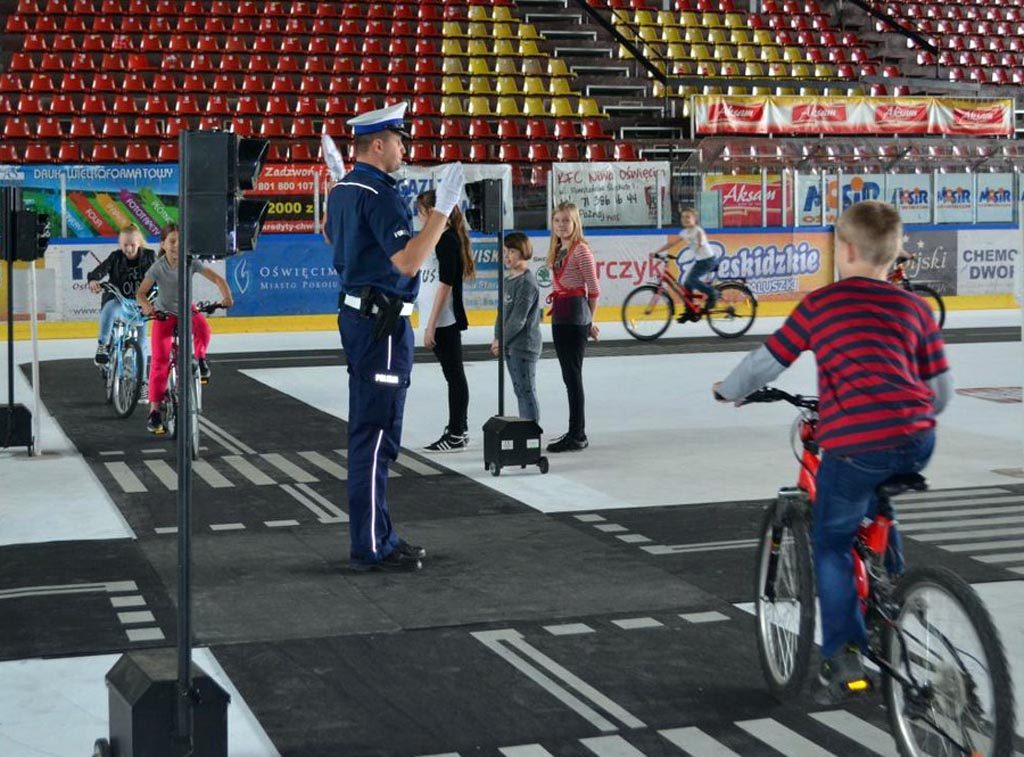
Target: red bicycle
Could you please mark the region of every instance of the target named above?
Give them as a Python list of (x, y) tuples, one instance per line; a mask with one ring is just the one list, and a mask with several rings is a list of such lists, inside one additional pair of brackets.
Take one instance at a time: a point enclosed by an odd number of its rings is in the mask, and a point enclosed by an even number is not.
[[(717, 293), (717, 302), (711, 309), (706, 308), (706, 295), (693, 291), (682, 285), (684, 265), (680, 255), (652, 254), (649, 258), (662, 262), (657, 281), (639, 286), (629, 293), (623, 302), (621, 314), (623, 324), (630, 335), (639, 340), (646, 341), (657, 339), (668, 329), (674, 317), (679, 323), (698, 321), (705, 316), (712, 331), (725, 338), (736, 338), (747, 332), (753, 323), (756, 315), (757, 301), (753, 293), (741, 279), (717, 281), (712, 285)], [(669, 273), (669, 259), (675, 261), (680, 272), (679, 281)], [(679, 317), (675, 316), (677, 305), (681, 310)]]
[[(914, 757), (957, 755), (1000, 757), (1014, 754), (1015, 710), (1013, 690), (1003, 646), (990, 614), (972, 587), (955, 573), (939, 567), (916, 568), (899, 577), (888, 574), (885, 561), (892, 527), (897, 523), (891, 499), (902, 492), (927, 489), (926, 480), (918, 474), (904, 474), (888, 479), (877, 488), (879, 507), (874, 519), (863, 522), (852, 549), (855, 583), (869, 633), (868, 660), (881, 671), (890, 725), (901, 756)], [(774, 503), (766, 509), (760, 530), (754, 588), (759, 657), (768, 687), (779, 698), (794, 697), (802, 688), (810, 665), (814, 636), (816, 598), (809, 533), (816, 493), (815, 480), (821, 458), (817, 442), (818, 398), (794, 395), (769, 386), (747, 397), (743, 404), (785, 401), (799, 409), (794, 436), (801, 446), (795, 453), (800, 464), (797, 486), (781, 488)], [(848, 684), (851, 693), (872, 688), (869, 678)]]

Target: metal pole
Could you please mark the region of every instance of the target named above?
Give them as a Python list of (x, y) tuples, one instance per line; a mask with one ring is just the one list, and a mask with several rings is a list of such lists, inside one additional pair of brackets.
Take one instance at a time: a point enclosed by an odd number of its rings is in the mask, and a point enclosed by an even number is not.
[(11, 215), (15, 202), (15, 188), (1, 188), (0, 200), (0, 239), (7, 264), (7, 336), (8, 358), (8, 411), (10, 415), (10, 423), (13, 428), (14, 386), (14, 314), (13, 291), (14, 256), (15, 252), (11, 233), (12, 229)]
[(40, 444), (41, 426), (40, 396), (41, 392), (39, 372), (37, 301), (37, 280), (36, 261), (31, 261), (30, 266), (30, 315), (32, 350), (32, 367), (31, 371), (33, 388), (33, 405), (32, 420), (33, 424), (31, 449), (33, 457), (41, 454)]
[(313, 171), (314, 203), (314, 233), (319, 233), (322, 231), (321, 222), (320, 189), (320, 177), (318, 171)]
[(827, 171), (823, 167), (820, 177), (820, 227), (826, 227), (826, 207), (828, 199), (827, 196)]
[(977, 172), (971, 172), (972, 180), (972, 201), (971, 205), (972, 213), (972, 224), (978, 224), (978, 176)]
[(767, 188), (767, 169), (762, 167), (761, 172), (761, 217), (762, 227), (768, 227), (768, 222)]
[(838, 220), (838, 216), (841, 215), (844, 210), (843, 189), (843, 173), (841, 169), (838, 169), (836, 176), (837, 201), (836, 220)]
[(656, 226), (659, 230), (663, 227), (662, 218), (663, 212), (662, 189), (662, 177), (660, 171), (656, 171), (656, 213), (657, 215)]
[(176, 413), (178, 484), (178, 624), (177, 628), (178, 656), (178, 686), (176, 734), (184, 756), (192, 753), (193, 714), (192, 707), (191, 653), (192, 635), (190, 582), (191, 554), (191, 420), (190, 415), (192, 371), (192, 340), (190, 256), (187, 223), (189, 209), (187, 172), (189, 148), (188, 132), (184, 131), (180, 133), (179, 195), (182, 222), (179, 229), (178, 294), (179, 299), (177, 367), (178, 377), (178, 396)]
[(799, 180), (800, 174), (797, 168), (793, 168), (793, 178), (792, 182), (793, 186), (792, 197), (792, 202), (793, 224), (794, 228), (800, 228)]
[(61, 221), (61, 237), (67, 238), (67, 217), (68, 213), (67, 204), (67, 179), (66, 174), (62, 172), (60, 175), (60, 199)]
[(936, 203), (937, 199), (936, 195), (937, 187), (937, 171), (933, 169), (930, 180), (930, 198), (929, 219), (931, 225), (935, 225), (937, 221), (937, 214)]
[(504, 226), (504, 185), (503, 180), (499, 180), (501, 184), (502, 210), (497, 238), (498, 264), (498, 340), (499, 344), (498, 363), (499, 372), (498, 385), (498, 416), (504, 416), (504, 321), (504, 265), (503, 248)]

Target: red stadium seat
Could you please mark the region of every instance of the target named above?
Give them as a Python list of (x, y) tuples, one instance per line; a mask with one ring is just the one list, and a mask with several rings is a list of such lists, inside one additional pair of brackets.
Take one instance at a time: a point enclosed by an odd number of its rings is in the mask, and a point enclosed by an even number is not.
[(5, 29), (8, 34), (21, 34), (28, 33), (30, 29), (30, 26), (27, 18), (21, 15), (16, 14), (8, 17), (6, 23)]
[(321, 133), (334, 137), (348, 136), (349, 131), (344, 118), (326, 118), (323, 122)]
[(311, 138), (316, 138), (316, 133), (314, 129), (312, 120), (305, 118), (294, 118), (289, 134), (292, 139)]
[(207, 115), (200, 118), (199, 120), (198, 129), (210, 131), (223, 129), (223, 120), (216, 116), (211, 116)]
[(614, 147), (614, 160), (619, 161), (636, 161), (640, 160), (634, 145), (626, 142), (617, 142)]
[(577, 144), (573, 142), (559, 142), (557, 150), (557, 159), (561, 162), (580, 162), (581, 159)]
[(92, 119), (82, 116), (72, 118), (69, 128), (69, 137), (77, 139), (90, 139), (96, 136), (95, 126)]
[(264, 54), (257, 54), (250, 57), (247, 71), (255, 73), (270, 73), (275, 69), (269, 56)]
[(31, 92), (50, 92), (54, 91), (54, 85), (51, 77), (45, 74), (38, 73), (30, 75), (28, 89)]
[(174, 75), (166, 73), (159, 73), (154, 76), (152, 85), (153, 91), (160, 93), (172, 93), (177, 92), (178, 86)]
[[(0, 74), (0, 92), (17, 93), (22, 91), (22, 84), (21, 79), (18, 75), (9, 73)], [(69, 75), (65, 73), (65, 77)]]
[(273, 95), (267, 99), (264, 111), (267, 116), (285, 116), (289, 114), (289, 105), (288, 101), (284, 96), (278, 95)]
[(135, 126), (133, 134), (136, 139), (159, 139), (162, 135), (159, 122), (155, 119), (147, 116), (136, 119)]
[(123, 94), (115, 96), (113, 106), (113, 113), (120, 115), (134, 115), (138, 113), (137, 109), (135, 99), (132, 95)]
[(179, 146), (177, 142), (162, 142), (158, 149), (157, 160), (161, 162), (177, 162), (179, 159)]
[(108, 143), (98, 142), (93, 146), (89, 160), (94, 163), (110, 163), (117, 162), (121, 159), (116, 149), (112, 144)]
[(218, 95), (212, 95), (208, 98), (205, 111), (207, 115), (214, 116), (227, 116), (232, 114), (228, 100), (226, 96), (217, 94)]
[(587, 144), (586, 151), (586, 161), (609, 161), (609, 156), (604, 144), (599, 142)]
[(153, 162), (153, 155), (148, 145), (141, 142), (131, 142), (126, 146), (124, 157), (125, 162)]
[(497, 131), (498, 138), (504, 141), (521, 139), (523, 135), (520, 132), (517, 121), (510, 119), (503, 119), (498, 122)]
[(187, 94), (183, 94), (178, 96), (175, 102), (175, 113), (179, 115), (198, 115), (202, 113), (202, 109), (194, 95)]
[(482, 118), (475, 118), (470, 120), (468, 132), (469, 139), (480, 140), (489, 140), (494, 138), (489, 121)]
[(369, 96), (362, 96), (356, 98), (353, 105), (354, 113), (357, 115), (364, 113), (369, 112), (378, 108), (378, 105), (374, 97)]
[(58, 149), (57, 157), (57, 161), (61, 163), (76, 163), (81, 162), (82, 158), (80, 147), (78, 143), (74, 142), (61, 142)]
[(20, 96), (18, 102), (18, 111), (22, 114), (40, 114), (44, 112), (39, 95), (25, 93)]
[(25, 53), (17, 52), (11, 55), (8, 67), (10, 71), (20, 72), (31, 71), (36, 69), (31, 55)]
[[(225, 95), (230, 95), (236, 92), (237, 88), (237, 84), (236, 77), (226, 73), (216, 74), (212, 80), (210, 86), (210, 91), (214, 93), (221, 93)], [(224, 69), (223, 62), (221, 68)]]
[(542, 162), (549, 163), (553, 159), (547, 142), (536, 142), (529, 145), (528, 160), (533, 163)]
[(301, 66), (297, 58), (292, 55), (282, 55), (278, 57), (276, 68), (278, 74), (296, 73), (301, 70)]
[(462, 125), (462, 121), (458, 119), (447, 118), (441, 120), (440, 129), (440, 138), (447, 140), (456, 140), (465, 138), (465, 133)]
[(294, 111), (294, 115), (299, 117), (308, 116), (320, 116), (321, 114), (317, 98), (312, 96), (303, 96), (297, 98)]
[(171, 112), (164, 96), (159, 94), (151, 94), (146, 97), (146, 101), (143, 109), (146, 114), (160, 116), (169, 114)]
[(44, 144), (32, 143), (27, 146), (24, 155), (24, 161), (27, 163), (37, 163), (52, 162), (53, 158), (51, 149), (48, 144)]
[(243, 137), (250, 137), (255, 135), (255, 133), (251, 119), (236, 117), (232, 119), (230, 130)]
[(107, 116), (103, 122), (101, 135), (106, 139), (125, 138), (129, 136), (126, 124), (124, 120), (120, 118), (112, 116)]
[(412, 144), (408, 157), (409, 163), (431, 163), (436, 161), (433, 144), (420, 142)]
[[(74, 101), (70, 95), (61, 93), (53, 96), (50, 106), (50, 110), (53, 114), (63, 116), (70, 116), (74, 115), (78, 112), (78, 108)], [(3, 112), (1, 107), (0, 112)]]
[(259, 115), (261, 111), (257, 98), (251, 95), (242, 95), (237, 98), (235, 111), (237, 115)]
[(490, 159), (488, 145), (481, 143), (475, 142), (470, 144), (469, 151), (467, 158), (468, 162), (488, 162)]
[(411, 114), (415, 116), (439, 116), (440, 112), (437, 106), (431, 97), (427, 96), (416, 96), (413, 100), (410, 110)]
[(266, 139), (281, 138), (286, 136), (286, 132), (280, 119), (275, 117), (268, 117), (263, 119), (260, 124), (259, 136)]
[(609, 135), (605, 133), (602, 125), (600, 121), (596, 119), (584, 119), (582, 123), (582, 128), (581, 130), (583, 139), (588, 141), (597, 140), (610, 139)]
[(557, 119), (554, 126), (553, 136), (555, 140), (574, 140), (579, 138), (575, 122), (568, 119)]
[(164, 134), (167, 139), (177, 138), (180, 132), (184, 130), (188, 130), (192, 128), (191, 120), (186, 117), (180, 116), (169, 117), (165, 122), (165, 130)]
[(6, 139), (27, 139), (32, 137), (33, 133), (27, 120), (16, 116), (12, 118), (7, 119), (4, 125), (3, 136)]

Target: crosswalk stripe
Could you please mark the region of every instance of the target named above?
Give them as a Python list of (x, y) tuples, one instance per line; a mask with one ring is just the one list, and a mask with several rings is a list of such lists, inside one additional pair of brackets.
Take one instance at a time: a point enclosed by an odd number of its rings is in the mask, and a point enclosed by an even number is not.
[(248, 460), (241, 456), (235, 455), (221, 457), (221, 459), (233, 468), (250, 482), (256, 485), (274, 485), (276, 481), (254, 466)]
[(256, 451), (218, 425), (214, 423), (204, 415), (200, 415), (200, 421), (201, 425), (206, 427), (205, 430), (212, 432), (227, 441), (242, 452), (248, 454), (255, 454)]
[(690, 553), (754, 548), (760, 541), (756, 539), (746, 539), (732, 541), (699, 543), (672, 545), (656, 545), (642, 546), (641, 549), (652, 555), (688, 554)]
[(896, 512), (901, 515), (907, 512), (930, 511), (939, 511), (947, 509), (964, 508), (972, 509), (985, 506), (1021, 504), (1024, 500), (1019, 496), (1004, 496), (975, 499), (940, 501), (935, 502), (927, 501), (909, 503), (895, 502)]
[(336, 522), (336, 518), (322, 509), (313, 501), (289, 484), (282, 484), (281, 489), (290, 495), (297, 501), (312, 512), (321, 522)]
[(426, 476), (440, 475), (441, 471), (433, 467), (421, 462), (417, 459), (408, 454), (400, 453), (397, 464), (418, 474)]
[(958, 541), (970, 539), (987, 539), (995, 537), (1024, 535), (1024, 527), (1019, 528), (1003, 528), (985, 529), (947, 533), (930, 533), (914, 534), (912, 538), (918, 541), (934, 542), (947, 540)]
[(554, 756), (540, 745), (541, 744), (530, 744), (500, 748), (499, 751), (506, 757), (552, 757)]
[(305, 494), (335, 516), (341, 522), (349, 522), (347, 514), (339, 507), (307, 485), (305, 484), (298, 484), (295, 488)]
[(995, 541), (971, 542), (960, 544), (947, 544), (939, 545), (943, 550), (954, 552), (977, 552), (986, 550), (999, 549), (1024, 548), (1024, 539), (1015, 539), (1017, 540)]
[(580, 743), (599, 757), (646, 757), (643, 753), (620, 736), (613, 735), (580, 739)]
[(227, 488), (232, 487), (235, 485), (217, 470), (206, 460), (195, 460), (192, 464), (193, 471), (208, 484), (214, 488)]
[(725, 746), (696, 727), (680, 728), (661, 730), (659, 734), (692, 757), (740, 757), (737, 753)]
[(149, 491), (143, 483), (131, 470), (125, 462), (109, 462), (103, 464), (125, 493), (136, 493)]
[[(396, 478), (401, 477), (401, 473), (396, 470), (393, 465), (388, 465), (388, 478)], [(335, 449), (334, 452), (344, 459), (348, 460), (347, 459), (347, 449)]]
[(835, 757), (831, 753), (816, 745), (812, 742), (771, 718), (765, 718), (736, 722), (737, 726), (746, 731), (759, 740), (787, 755), (799, 755), (799, 757)]
[(844, 710), (813, 713), (811, 717), (855, 742), (865, 749), (883, 757), (899, 757), (893, 740), (890, 734)]
[(988, 563), (1024, 563), (1024, 553), (1016, 553), (989, 555), (974, 555), (974, 559)]
[(342, 466), (332, 461), (320, 453), (315, 451), (304, 451), (297, 453), (302, 457), (314, 465), (320, 468), (340, 480), (347, 480), (347, 472)]
[(317, 483), (318, 479), (300, 467), (288, 460), (283, 455), (276, 453), (266, 453), (259, 455), (280, 471), (291, 478), (298, 483)]
[(1009, 490), (1002, 488), (980, 488), (976, 489), (967, 489), (957, 490), (916, 492), (901, 494), (895, 500), (900, 503), (907, 501), (930, 499), (954, 499), (967, 496), (1009, 494)]
[(202, 422), (202, 416), (200, 416), (200, 431), (202, 432), (203, 438), (211, 440), (222, 447), (228, 452), (232, 454), (243, 454), (245, 451), (222, 436), (214, 429), (211, 428)]
[(1020, 515), (1011, 517), (982, 518), (972, 519), (960, 519), (950, 522), (913, 523), (904, 525), (900, 528), (904, 532), (950, 530), (958, 530), (965, 527), (982, 526), (1013, 525), (1024, 522)]
[(898, 513), (898, 519), (901, 523), (917, 520), (929, 520), (994, 515), (1024, 514), (1024, 506), (1009, 506), (973, 509), (948, 510), (938, 510), (926, 512)]
[(144, 460), (145, 464), (169, 490), (177, 491), (177, 473), (166, 461), (157, 459), (158, 460)]

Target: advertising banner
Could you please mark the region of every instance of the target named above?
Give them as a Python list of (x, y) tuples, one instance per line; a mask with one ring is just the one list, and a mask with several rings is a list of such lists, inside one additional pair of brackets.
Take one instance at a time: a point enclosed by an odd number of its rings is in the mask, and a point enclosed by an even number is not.
[[(512, 166), (487, 164), (464, 164), (465, 178), (466, 184), (486, 179), (503, 179), (503, 224), (508, 231), (514, 229), (514, 219), (512, 185)], [(434, 177), (443, 166), (441, 165), (426, 167), (405, 165), (396, 175), (399, 182), (399, 190), (406, 201), (415, 220), (416, 216), (415, 200), (420, 193), (434, 189)], [(464, 194), (460, 205), (464, 210), (468, 203)]]
[(228, 258), (226, 262), (227, 279), (234, 294), (235, 304), (228, 312), (229, 316), (295, 315), (330, 313), (337, 310), (339, 279), (334, 267), (332, 250), (319, 235), (280, 234), (261, 237), (255, 251)]
[(905, 224), (926, 224), (931, 222), (931, 174), (891, 174), (884, 177), (885, 191), (884, 196), (887, 201), (897, 207)]
[(73, 238), (107, 237), (116, 235), (120, 227), (135, 222), (149, 238), (157, 237), (162, 226), (178, 220), (178, 165), (162, 164), (113, 164), (109, 165), (0, 165), (0, 185), (22, 187), (25, 208), (50, 215), (52, 230), (60, 235), (62, 227), (62, 176), (66, 186), (67, 236)]
[(973, 219), (973, 176), (966, 174), (938, 174), (935, 178), (935, 219), (937, 223), (971, 223)]
[(1008, 173), (980, 173), (976, 175), (977, 189), (977, 222), (982, 223), (1007, 222), (1013, 222), (1013, 175)]
[(982, 136), (1010, 136), (1013, 132), (1013, 101), (1009, 99), (989, 100), (962, 100), (934, 97), (899, 97), (759, 96), (706, 95), (695, 97), (695, 126), (697, 135), (747, 134), (752, 135), (867, 135), (884, 134)]
[(659, 191), (663, 224), (671, 220), (669, 164), (666, 160), (657, 162), (557, 163), (552, 165), (552, 205), (565, 201), (574, 202), (579, 208), (585, 227), (630, 226), (656, 226), (658, 222)]
[(957, 294), (957, 277), (958, 233), (955, 229), (938, 229), (934, 227), (917, 228), (909, 227), (904, 230), (903, 249), (915, 257), (905, 269), (914, 282), (928, 285), (936, 290), (941, 296), (951, 296)]
[[(762, 181), (760, 175), (704, 175), (704, 191), (716, 191), (721, 197), (721, 226), (726, 227), (746, 227), (762, 225)], [(783, 223), (782, 219), (783, 195), (781, 178), (777, 173), (767, 176), (768, 226), (779, 226)]]
[(957, 271), (957, 295), (969, 295), (1013, 294), (1019, 289), (1016, 279), (1019, 274), (1021, 237), (1019, 229), (1009, 230), (959, 230), (956, 234), (958, 242)]
[(316, 184), (315, 177), (319, 175), (319, 194), (322, 200), (331, 185), (326, 164), (305, 164), (267, 164), (263, 166), (255, 189), (245, 194), (249, 197), (257, 197), (268, 202), (268, 211), (261, 233), (280, 234), (314, 233)]

